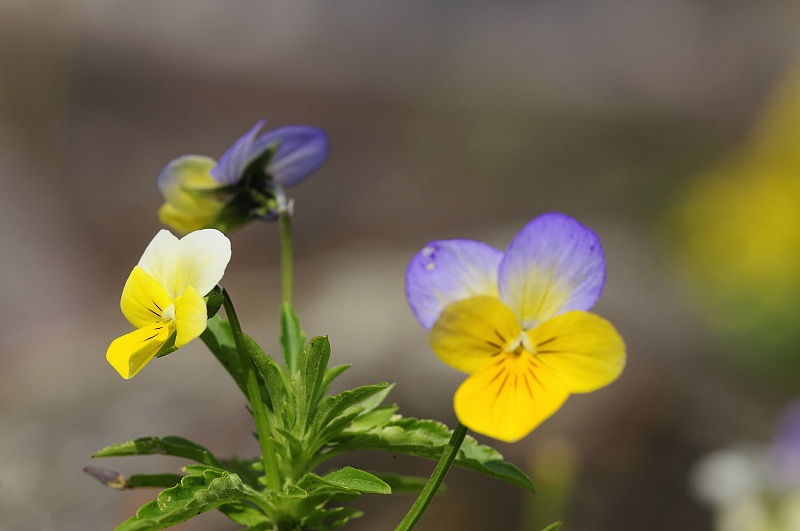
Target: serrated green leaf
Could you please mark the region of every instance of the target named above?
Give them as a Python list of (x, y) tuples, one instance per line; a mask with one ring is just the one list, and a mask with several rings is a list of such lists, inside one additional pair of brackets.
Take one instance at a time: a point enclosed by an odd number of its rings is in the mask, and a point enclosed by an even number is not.
[[(362, 402), (373, 395), (385, 390), (388, 386), (385, 382), (380, 384), (363, 386), (334, 395), (323, 398), (320, 402), (313, 423), (314, 431), (320, 431), (325, 427), (337, 416), (352, 406), (359, 405), (363, 407)], [(363, 408), (359, 413), (364, 412)]]
[(115, 531), (156, 531), (185, 521), (197, 515), (225, 504), (234, 503), (242, 499), (261, 499), (257, 492), (243, 484), (238, 476), (218, 469), (206, 468), (201, 474), (184, 476), (179, 485), (162, 491), (154, 501), (149, 502), (140, 508), (136, 515), (117, 527)]
[[(385, 425), (366, 432), (343, 432), (338, 446), (328, 456), (334, 455), (359, 449), (370, 449), (387, 451), (439, 460), (452, 432), (443, 424), (432, 420), (421, 420), (413, 418), (400, 418), (392, 420)], [(467, 435), (454, 462), (458, 466), (472, 470), (513, 484), (535, 493), (535, 488), (529, 477), (516, 466), (504, 460), (498, 451), (488, 446), (479, 444), (474, 438)]]
[(291, 304), (284, 301), (281, 305), (281, 324), (280, 341), (284, 355), (285, 364), (287, 369), (287, 374), (294, 375), (298, 368), (298, 361), (305, 343), (305, 336), (301, 329), (299, 320)]
[(193, 442), (179, 436), (168, 436), (166, 437), (144, 437), (108, 446), (95, 453), (92, 457), (114, 457), (144, 455), (166, 455), (187, 458), (208, 465), (221, 467), (221, 464), (209, 450)]
[(201, 339), (231, 376), (245, 396), (247, 395), (246, 377), (241, 364), (241, 357), (236, 347), (232, 332), (228, 321), (218, 315), (208, 321), (206, 330), (200, 335)]
[(560, 529), (564, 523), (560, 522), (555, 522), (542, 529), (542, 531), (556, 531)]

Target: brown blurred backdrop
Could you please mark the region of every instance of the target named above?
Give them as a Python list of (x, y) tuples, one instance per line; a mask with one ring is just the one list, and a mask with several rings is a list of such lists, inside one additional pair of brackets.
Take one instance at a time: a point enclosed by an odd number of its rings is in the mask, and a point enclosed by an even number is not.
[[(236, 388), (199, 342), (150, 365), (131, 382), (120, 379), (103, 357), (110, 340), (130, 330), (117, 305), (124, 280), (159, 226), (155, 176), (170, 159), (189, 152), (217, 157), (259, 118), (269, 118), (268, 126), (302, 123), (324, 127), (330, 135), (331, 160), (296, 190), (297, 308), (307, 334), (331, 337), (334, 362), (354, 364), (339, 386), (391, 381), (398, 384), (391, 396), (403, 413), (453, 423), (452, 394), (462, 378), (434, 357), (403, 299), (403, 273), (409, 258), (431, 238), (477, 238), (503, 248), (525, 222), (542, 212), (561, 210), (597, 230), (604, 243), (610, 272), (597, 312), (613, 321), (628, 342), (629, 366), (618, 382), (595, 394), (572, 397), (557, 415), (515, 446), (487, 441), (532, 474), (541, 491), (536, 497), (472, 473), (454, 471), (418, 529), (425, 530), (534, 530), (562, 518), (570, 531), (712, 529), (712, 510), (693, 498), (689, 470), (704, 453), (742, 440), (762, 443), (771, 437), (773, 416), (798, 388), (767, 371), (756, 380), (724, 361), (727, 344), (707, 323), (686, 280), (672, 214), (693, 181), (745, 146), (772, 89), (800, 56), (800, 3), (782, 0), (642, 2), (573, 0), (428, 2), (194, 1), (5, 0), (0, 6), (0, 193), (2, 288), (0, 319), (0, 530), (110, 530), (156, 492), (114, 492), (81, 473), (95, 449), (137, 436), (174, 434), (190, 438), (223, 455), (255, 453), (250, 419)], [(277, 352), (277, 227), (257, 224), (232, 235), (234, 255), (223, 282), (235, 298), (246, 329), (270, 352)], [(413, 501), (409, 496), (360, 500), (367, 513), (348, 530), (392, 529)], [(356, 465), (427, 475), (433, 463), (376, 454), (358, 455)], [(183, 461), (164, 458), (131, 458), (97, 463), (124, 472), (175, 471)], [(208, 514), (178, 529), (237, 529), (220, 516)]]

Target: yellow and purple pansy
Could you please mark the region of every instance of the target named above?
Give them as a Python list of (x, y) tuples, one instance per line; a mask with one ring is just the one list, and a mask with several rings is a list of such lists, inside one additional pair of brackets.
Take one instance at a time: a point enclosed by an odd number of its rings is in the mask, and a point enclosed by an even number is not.
[(258, 135), (266, 120), (260, 120), (244, 135), (235, 142), (217, 161), (209, 157), (197, 155), (184, 155), (168, 163), (157, 178), (157, 187), (166, 201), (159, 210), (159, 219), (182, 235), (202, 228), (213, 227), (225, 231), (235, 228), (253, 219), (272, 217), (270, 201), (284, 188), (299, 184), (324, 163), (328, 155), (328, 141), (325, 132), (320, 128), (302, 125), (286, 126)]
[(132, 271), (123, 289), (120, 305), (123, 314), (137, 330), (115, 339), (109, 347), (106, 358), (124, 379), (133, 377), (154, 357), (175, 333), (174, 346), (180, 348), (197, 337), (206, 329), (208, 316), (205, 297), (221, 280), (231, 256), (230, 240), (216, 229), (206, 229), (193, 232), (179, 239), (163, 228), (153, 239)]
[(454, 395), (454, 408), (460, 422), (474, 431), (507, 442), (519, 440), (559, 409), (570, 394), (591, 392), (614, 381), (622, 371), (626, 358), (624, 341), (608, 321), (588, 311), (599, 298), (605, 281), (605, 258), (599, 239), (594, 232), (567, 215), (551, 213), (536, 217), (517, 234), (504, 252), (482, 242), (462, 239), (432, 241), (412, 259), (406, 274), (406, 295), (411, 308), (420, 323), (429, 331), (432, 349), (445, 363), (470, 375), (460, 386)]

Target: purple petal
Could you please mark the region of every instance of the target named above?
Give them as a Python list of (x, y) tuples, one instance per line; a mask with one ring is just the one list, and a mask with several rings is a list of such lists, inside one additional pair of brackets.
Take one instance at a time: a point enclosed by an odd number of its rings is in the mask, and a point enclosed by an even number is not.
[(430, 242), (425, 248), (412, 258), (406, 273), (406, 295), (409, 305), (422, 326), (428, 329), (432, 327), (445, 307), (455, 302), (479, 295), (487, 295), (497, 297), (497, 272), (503, 253), (497, 249), (484, 243), (471, 240), (441, 240)]
[(300, 183), (323, 164), (328, 156), (328, 141), (327, 136), (323, 130), (317, 127), (298, 125), (282, 127), (266, 133), (257, 139), (254, 144), (252, 150), (259, 155), (265, 151), (277, 145), (277, 150), (268, 164), (267, 171), (276, 181), (286, 187), (294, 186)]
[(529, 329), (555, 316), (570, 310), (589, 310), (599, 298), (605, 279), (605, 263), (603, 251), (598, 237), (594, 232), (570, 217), (559, 213), (551, 213), (539, 216), (527, 224), (515, 237), (509, 246), (499, 267), (498, 285), (501, 299), (514, 311), (524, 329)]
[(263, 119), (257, 122), (249, 131), (235, 142), (220, 158), (216, 165), (210, 172), (211, 176), (219, 183), (229, 185), (236, 184), (241, 179), (242, 174), (248, 163), (252, 161), (254, 157), (254, 141), (258, 133), (265, 123)]

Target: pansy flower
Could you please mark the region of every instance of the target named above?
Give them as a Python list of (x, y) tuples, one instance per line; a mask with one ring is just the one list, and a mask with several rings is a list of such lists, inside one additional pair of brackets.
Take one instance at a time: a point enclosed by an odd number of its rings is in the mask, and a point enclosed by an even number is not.
[(146, 248), (138, 264), (131, 273), (123, 289), (120, 305), (123, 314), (137, 330), (114, 340), (108, 349), (106, 357), (110, 364), (125, 378), (133, 378), (171, 339), (177, 349), (200, 335), (207, 326), (207, 309), (205, 297), (220, 281), (231, 256), (230, 242), (225, 235), (213, 228), (193, 232), (179, 239), (166, 230), (161, 230)]
[(165, 201), (159, 211), (159, 220), (182, 234), (203, 228), (211, 227), (226, 231), (258, 218), (273, 218), (278, 207), (277, 199), (284, 188), (299, 184), (323, 164), (328, 155), (328, 141), (324, 131), (315, 127), (299, 125), (286, 126), (258, 135), (266, 120), (260, 120), (216, 161), (209, 157), (197, 155), (185, 155), (170, 162), (158, 176), (157, 185)]
[(419, 322), (430, 331), (430, 342), (435, 353), (447, 364), (470, 375), (460, 386), (454, 396), (455, 412), (461, 423), (475, 431), (503, 441), (512, 442), (522, 438), (556, 411), (572, 393), (585, 393), (607, 385), (618, 377), (625, 365), (625, 347), (621, 337), (609, 322), (588, 311), (599, 298), (605, 279), (604, 253), (596, 234), (565, 214), (552, 213), (539, 216), (527, 224), (514, 238), (505, 252), (480, 242), (460, 239), (431, 242), (411, 260), (406, 277), (406, 292), (408, 301)]

